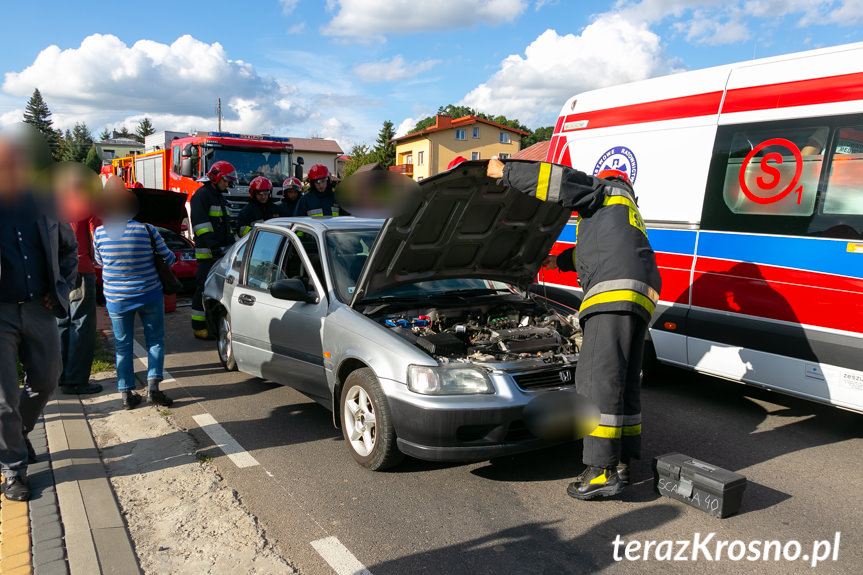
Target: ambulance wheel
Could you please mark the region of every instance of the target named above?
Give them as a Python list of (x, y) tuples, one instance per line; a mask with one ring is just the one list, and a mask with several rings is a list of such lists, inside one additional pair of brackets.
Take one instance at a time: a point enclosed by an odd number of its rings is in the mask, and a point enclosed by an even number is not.
[(397, 465), (403, 457), (396, 444), (396, 436), (389, 407), (384, 393), (372, 369), (364, 368), (352, 372), (346, 379), (340, 401), (342, 432), (351, 454), (360, 465), (374, 471), (383, 470)]
[(232, 335), (230, 317), (226, 311), (218, 317), (217, 323), (218, 328), (217, 342), (217, 346), (220, 362), (227, 371), (233, 371), (237, 370), (237, 366), (233, 351), (232, 342)]

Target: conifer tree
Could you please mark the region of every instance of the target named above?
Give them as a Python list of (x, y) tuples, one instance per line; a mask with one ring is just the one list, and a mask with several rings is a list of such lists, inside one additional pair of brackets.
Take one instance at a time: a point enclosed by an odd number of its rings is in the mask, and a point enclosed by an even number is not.
[(395, 133), (392, 122), (387, 120), (383, 124), (376, 141), (376, 145), (373, 152), (376, 161), (380, 162), (383, 167), (387, 169), (395, 163), (396, 151), (396, 143), (391, 141), (395, 135)]
[(32, 126), (42, 134), (48, 144), (54, 158), (58, 157), (60, 134), (53, 126), (52, 113), (48, 107), (40, 92), (37, 87), (30, 98), (24, 110), (24, 122)]
[(156, 132), (149, 118), (144, 117), (139, 123), (135, 131), (135, 139), (143, 143), (145, 137), (152, 134)]

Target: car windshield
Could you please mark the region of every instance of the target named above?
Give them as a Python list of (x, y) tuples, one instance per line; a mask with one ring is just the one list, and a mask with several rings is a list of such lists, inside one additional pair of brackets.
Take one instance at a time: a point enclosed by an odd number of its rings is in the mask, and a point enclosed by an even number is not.
[(175, 252), (190, 249), (193, 247), (182, 237), (171, 230), (161, 227), (157, 227), (156, 229), (164, 240), (166, 245), (170, 250)]
[[(337, 297), (346, 304), (352, 298), (359, 276), (368, 257), (370, 249), (379, 232), (378, 228), (357, 230), (330, 231), (326, 233), (326, 243), (329, 256), (328, 259)], [(478, 293), (500, 290), (509, 290), (505, 283), (471, 278), (460, 279), (432, 280), (398, 287), (375, 294), (374, 299), (394, 299), (417, 298), (435, 295), (458, 293)]]
[(291, 156), (290, 152), (259, 150), (240, 148), (223, 148), (214, 150), (211, 164), (217, 161), (227, 161), (233, 165), (236, 171), (239, 185), (248, 185), (256, 176), (264, 176), (271, 180), (274, 186), (281, 186), (282, 181), (291, 175)]

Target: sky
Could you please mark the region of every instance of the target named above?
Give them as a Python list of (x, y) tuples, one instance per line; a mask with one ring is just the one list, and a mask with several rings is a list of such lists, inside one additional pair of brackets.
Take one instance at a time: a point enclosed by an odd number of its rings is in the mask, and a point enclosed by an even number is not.
[(41, 0), (38, 11), (24, 0), (0, 0), (0, 19), (5, 25), (0, 40), (0, 127), (21, 121), (28, 98), (38, 87), (53, 114), (54, 127), (64, 130), (84, 121), (96, 137), (104, 129), (134, 128), (142, 118), (149, 117), (157, 130), (217, 130), (217, 102), (221, 100), (223, 131), (335, 139), (346, 153), (358, 143), (373, 146), (384, 121), (391, 121), (399, 136), (446, 104), (466, 105), (482, 112), (518, 120), (530, 129), (552, 125), (567, 98), (582, 91), (673, 73), (863, 40), (863, 0), (535, 0), (295, 0), (102, 2), (93, 0)]

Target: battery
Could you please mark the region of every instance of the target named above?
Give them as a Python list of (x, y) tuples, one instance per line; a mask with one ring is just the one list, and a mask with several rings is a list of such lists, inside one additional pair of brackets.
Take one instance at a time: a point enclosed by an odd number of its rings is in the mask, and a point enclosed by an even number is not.
[(710, 464), (679, 453), (670, 453), (653, 458), (654, 488), (657, 493), (686, 503), (707, 513), (712, 516), (723, 518), (738, 512), (747, 481), (745, 476)]

